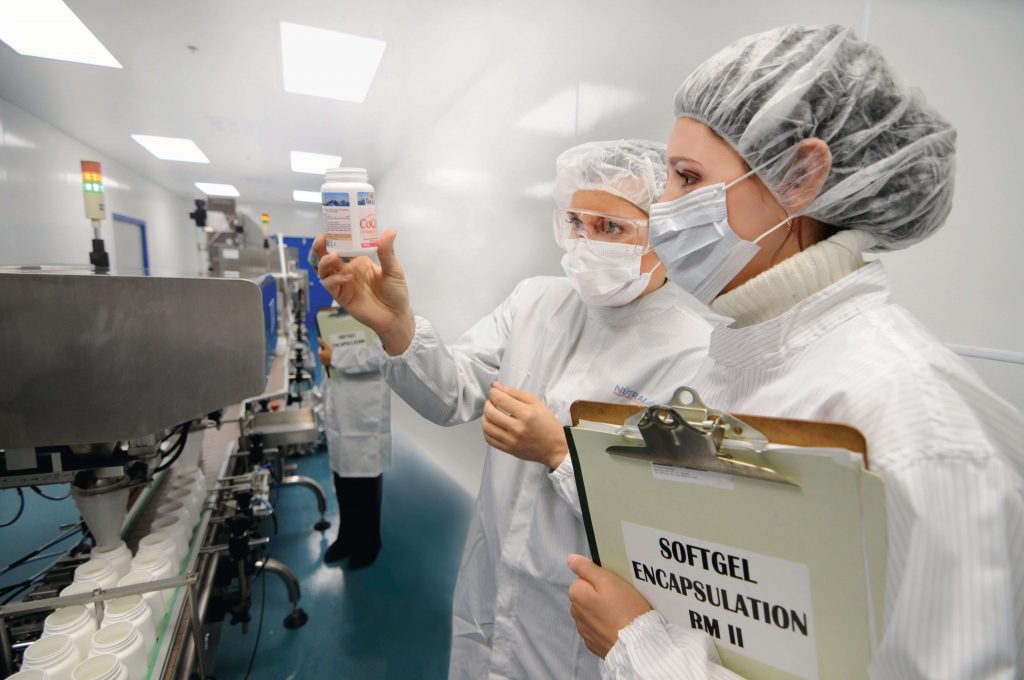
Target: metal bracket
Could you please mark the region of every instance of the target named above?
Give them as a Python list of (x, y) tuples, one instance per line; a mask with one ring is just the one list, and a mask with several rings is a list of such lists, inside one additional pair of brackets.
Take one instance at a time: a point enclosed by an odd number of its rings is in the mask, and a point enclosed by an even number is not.
[(694, 389), (682, 387), (676, 391), (670, 404), (652, 406), (627, 420), (623, 429), (637, 427), (646, 445), (642, 447), (614, 446), (606, 448), (609, 454), (685, 467), (696, 470), (720, 473), (798, 486), (768, 467), (733, 459), (730, 449), (761, 454), (767, 446), (769, 440), (759, 431), (727, 413), (708, 408)]

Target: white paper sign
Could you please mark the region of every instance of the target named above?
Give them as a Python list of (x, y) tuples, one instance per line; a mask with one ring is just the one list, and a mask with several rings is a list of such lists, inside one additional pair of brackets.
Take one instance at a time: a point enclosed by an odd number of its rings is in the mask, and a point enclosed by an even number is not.
[(235, 260), (239, 259), (239, 250), (230, 248), (222, 249), (221, 254), (224, 259), (231, 259)]
[(328, 339), (333, 351), (344, 349), (366, 344), (366, 338), (364, 333), (357, 331), (335, 334)]
[(805, 565), (634, 524), (623, 521), (622, 526), (626, 552), (631, 563), (633, 585), (671, 622), (708, 632), (716, 644), (807, 680), (819, 680), (809, 572)]

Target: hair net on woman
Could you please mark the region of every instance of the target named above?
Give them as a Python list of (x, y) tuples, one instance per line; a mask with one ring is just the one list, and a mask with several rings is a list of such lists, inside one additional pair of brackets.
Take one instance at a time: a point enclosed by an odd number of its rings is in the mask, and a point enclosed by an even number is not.
[(877, 237), (876, 250), (899, 249), (928, 236), (942, 225), (952, 205), (956, 132), (953, 127), (928, 106), (920, 92), (901, 85), (877, 48), (856, 38), (850, 28), (832, 25), (821, 27), (783, 27), (743, 38), (715, 55), (691, 73), (675, 95), (675, 116), (692, 118), (707, 125), (735, 149), (788, 211), (793, 202), (792, 190), (809, 170), (804, 159), (793, 156), (796, 144), (816, 136), (827, 143), (832, 155), (832, 169), (817, 199), (799, 213), (841, 229), (857, 228)]
[(585, 143), (566, 150), (556, 158), (556, 176), (554, 190), (554, 200), (559, 208), (568, 208), (576, 191), (583, 190), (600, 190), (616, 195), (627, 200), (646, 212), (652, 203), (658, 200), (665, 186), (667, 179), (665, 144), (644, 140), (617, 140)]

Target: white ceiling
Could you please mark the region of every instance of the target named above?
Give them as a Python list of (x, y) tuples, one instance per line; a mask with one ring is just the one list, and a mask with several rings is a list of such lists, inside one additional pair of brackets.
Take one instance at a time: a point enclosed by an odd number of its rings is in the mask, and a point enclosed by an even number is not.
[[(367, 166), (372, 177), (382, 176), (404, 145), (438, 116), (460, 87), (487, 66), (480, 53), (492, 52), (484, 34), (454, 36), (451, 26), (487, 25), (479, 13), (493, 8), (485, 3), (447, 0), (441, 7), (419, 2), (340, 3), (323, 0), (295, 0), (288, 2), (246, 2), (239, 0), (137, 0), (67, 0), (71, 8), (125, 67), (120, 70), (21, 56), (0, 42), (0, 96), (182, 195), (196, 195), (195, 181), (233, 183), (245, 200), (291, 204), (293, 189), (317, 190), (321, 181), (314, 175), (293, 173), (289, 166), (289, 150), (341, 154), (347, 164)], [(279, 21), (288, 21), (387, 40), (388, 46), (365, 103), (347, 103), (284, 92), (282, 85)], [(158, 160), (129, 138), (132, 133), (193, 138), (211, 160), (209, 166)]]
[[(290, 150), (340, 154), (345, 165), (365, 166), (374, 182), (389, 173), (446, 190), (471, 188), (524, 192), (546, 202), (556, 152), (581, 139), (638, 136), (664, 139), (671, 122), (671, 92), (689, 69), (735, 36), (789, 21), (859, 21), (863, 0), (803, 0), (781, 9), (747, 5), (742, 18), (726, 5), (668, 0), (626, 3), (615, 0), (477, 0), (340, 2), (327, 0), (250, 1), (238, 0), (67, 0), (68, 5), (125, 67), (120, 70), (21, 56), (0, 42), (0, 96), (182, 196), (197, 196), (195, 181), (235, 184), (245, 204), (291, 204), (293, 189), (318, 190), (321, 180), (314, 175), (293, 173), (289, 165)], [(388, 45), (365, 103), (352, 104), (283, 91), (279, 25), (281, 20), (385, 40)], [(207, 165), (160, 161), (129, 138), (132, 133), (192, 138), (212, 161)], [(702, 22), (687, 20), (699, 6)]]

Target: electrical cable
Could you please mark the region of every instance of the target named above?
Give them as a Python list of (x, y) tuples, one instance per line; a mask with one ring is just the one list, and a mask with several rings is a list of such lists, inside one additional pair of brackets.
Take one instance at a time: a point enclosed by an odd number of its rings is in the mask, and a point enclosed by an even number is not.
[(257, 628), (257, 632), (253, 648), (247, 670), (243, 680), (249, 680), (256, 658), (260, 643), (266, 607), (266, 592), (267, 588), (265, 575), (262, 580), (261, 597), (261, 610)]
[(34, 558), (42, 552), (76, 534), (82, 531), (84, 527), (84, 522), (79, 522), (64, 533), (56, 538), (15, 560), (9, 564), (0, 571), (0, 576), (9, 572)]
[(276, 511), (273, 506), (263, 499), (259, 499), (259, 502), (265, 505), (271, 510), (274, 529), (269, 548), (261, 566), (254, 575), (254, 579), (263, 576), (261, 583), (261, 609), (260, 616), (257, 627), (257, 632), (249, 663), (244, 680), (248, 680), (252, 671), (259, 647), (266, 608), (266, 585), (265, 568), (273, 553), (276, 546), (276, 540), (278, 533), (278, 526), (276, 516)]
[(45, 493), (37, 486), (31, 486), (30, 488), (38, 495), (45, 499), (53, 501), (61, 501), (66, 499), (70, 496), (71, 490), (70, 484), (67, 492), (64, 496), (60, 497), (56, 497), (50, 496)]
[(12, 519), (3, 523), (0, 523), (0, 528), (8, 527), (14, 524), (22, 515), (25, 507), (25, 501), (24, 494), (21, 488), (16, 488), (20, 502), (19, 507)]
[(190, 421), (184, 424), (178, 440), (171, 447), (165, 455), (166, 460), (160, 463), (154, 470), (154, 474), (161, 471), (165, 470), (175, 463), (182, 453), (185, 447), (192, 423)]

